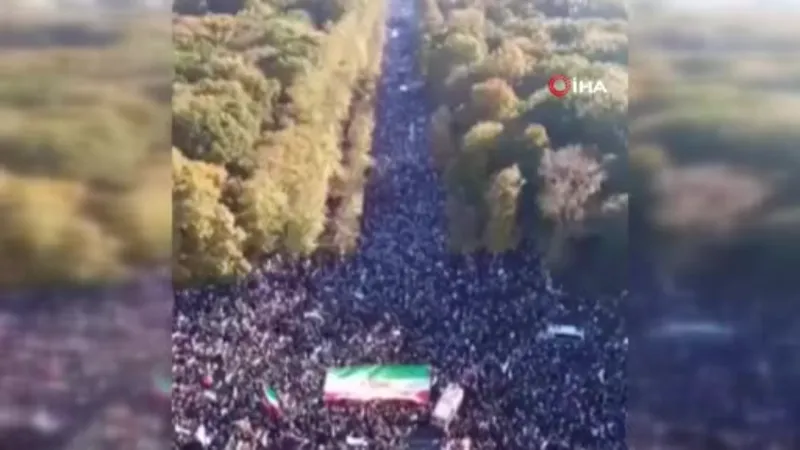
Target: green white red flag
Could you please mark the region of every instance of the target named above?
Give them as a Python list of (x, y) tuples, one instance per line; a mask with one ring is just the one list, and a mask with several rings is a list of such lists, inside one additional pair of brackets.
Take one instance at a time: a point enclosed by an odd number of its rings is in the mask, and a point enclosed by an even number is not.
[(264, 387), (263, 391), (265, 406), (277, 412), (281, 410), (280, 400), (276, 392), (273, 388), (269, 387)]
[(324, 401), (328, 403), (339, 402), (401, 401), (424, 405), (428, 403), (430, 398), (431, 378), (430, 367), (423, 365), (371, 365), (328, 369), (324, 385)]

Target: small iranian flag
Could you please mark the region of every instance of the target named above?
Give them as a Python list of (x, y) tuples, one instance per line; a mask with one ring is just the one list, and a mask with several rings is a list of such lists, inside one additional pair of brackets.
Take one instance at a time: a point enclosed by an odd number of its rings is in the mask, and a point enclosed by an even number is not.
[(264, 400), (265, 406), (269, 409), (275, 412), (279, 412), (281, 408), (279, 398), (276, 392), (273, 388), (269, 387), (265, 387), (263, 390)]
[(324, 398), (326, 402), (352, 401), (356, 402), (379, 401), (405, 401), (423, 405), (427, 404), (430, 396), (431, 376), (429, 366), (419, 365), (377, 365), (328, 369), (324, 385)]

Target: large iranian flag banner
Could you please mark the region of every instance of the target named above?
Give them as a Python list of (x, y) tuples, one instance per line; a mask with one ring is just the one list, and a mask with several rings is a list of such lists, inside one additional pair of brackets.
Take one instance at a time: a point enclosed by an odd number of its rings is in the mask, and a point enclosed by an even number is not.
[(430, 367), (423, 365), (376, 365), (365, 366), (334, 368), (328, 370), (324, 385), (324, 401), (329, 402), (335, 402), (406, 401), (422, 405), (428, 404), (430, 398), (431, 378)]

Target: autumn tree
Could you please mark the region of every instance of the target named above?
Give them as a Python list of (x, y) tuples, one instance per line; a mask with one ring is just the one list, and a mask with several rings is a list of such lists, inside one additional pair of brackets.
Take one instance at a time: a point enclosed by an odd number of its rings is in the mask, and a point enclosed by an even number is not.
[(684, 168), (674, 168), (660, 172), (655, 182), (655, 188), (661, 201), (656, 212), (656, 222), (676, 232), (687, 232), (691, 229), (691, 234), (708, 239), (726, 238), (743, 226), (757, 214), (760, 208), (771, 195), (771, 188), (768, 183), (746, 172), (718, 164), (710, 164)]
[(514, 83), (525, 75), (531, 67), (531, 62), (530, 58), (515, 41), (507, 40), (502, 43), (498, 48), (492, 51), (483, 63), (479, 70), (482, 76), (487, 78), (497, 78), (504, 79), (511, 83)]
[(224, 168), (200, 161), (192, 161), (183, 156), (178, 149), (173, 149), (173, 275), (177, 282), (185, 282), (189, 280), (212, 280), (241, 275), (249, 269), (249, 264), (245, 259), (242, 250), (246, 237), (242, 229), (236, 225), (234, 216), (226, 206), (221, 203), (226, 174)]
[(455, 32), (465, 34), (479, 39), (483, 38), (485, 33), (486, 21), (482, 11), (476, 8), (465, 8), (451, 11), (448, 18), (448, 29)]
[(431, 49), (426, 52), (428, 58), (425, 64), (429, 82), (435, 87), (441, 88), (445, 81), (456, 68), (473, 64), (482, 60), (485, 56), (487, 51), (485, 43), (478, 38), (464, 33), (453, 32), (444, 34), (435, 38), (436, 42), (431, 43)]
[(251, 108), (252, 100), (239, 83), (230, 81), (205, 81), (179, 90), (173, 102), (173, 144), (191, 158), (217, 164), (229, 165), (241, 169), (252, 169), (254, 162), (253, 148), (261, 122)]
[(520, 232), (518, 228), (518, 214), (520, 195), (524, 181), (518, 166), (511, 166), (495, 174), (486, 193), (486, 203), (488, 210), (488, 217), (483, 240), (487, 249), (495, 253), (499, 253), (514, 249), (520, 238)]
[(496, 122), (482, 122), (473, 126), (468, 133), (464, 136), (458, 162), (459, 167), (466, 178), (472, 181), (472, 184), (482, 182), (488, 173), (490, 161), (497, 148), (499, 142), (498, 140), (502, 134), (504, 129), (503, 124)]
[(569, 240), (584, 235), (587, 220), (598, 214), (609, 213), (627, 204), (627, 197), (623, 195), (606, 197), (603, 191), (604, 183), (608, 180), (604, 161), (597, 159), (580, 146), (569, 146), (558, 150), (546, 152), (541, 161), (539, 172), (542, 189), (539, 195), (539, 207), (544, 218), (552, 225), (548, 248), (548, 256), (555, 261), (564, 256), (565, 246)]
[(485, 120), (499, 121), (513, 117), (517, 113), (518, 100), (513, 90), (506, 81), (498, 78), (494, 78), (473, 86), (471, 94), (470, 110), (472, 115), (476, 121)]

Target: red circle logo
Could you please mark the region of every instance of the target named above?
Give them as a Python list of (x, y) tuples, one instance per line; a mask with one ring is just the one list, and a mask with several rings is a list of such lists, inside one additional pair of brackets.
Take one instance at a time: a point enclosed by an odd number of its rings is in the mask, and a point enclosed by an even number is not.
[(564, 97), (571, 89), (572, 82), (567, 76), (563, 75), (555, 75), (550, 78), (548, 84), (548, 88), (552, 95), (559, 98)]

